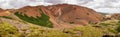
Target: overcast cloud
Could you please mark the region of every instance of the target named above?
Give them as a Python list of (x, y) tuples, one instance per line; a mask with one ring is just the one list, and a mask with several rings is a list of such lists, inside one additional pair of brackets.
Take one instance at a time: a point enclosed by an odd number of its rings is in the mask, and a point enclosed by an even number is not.
[(120, 13), (120, 0), (0, 0), (0, 8), (5, 9), (16, 9), (26, 6), (30, 5), (29, 6), (45, 5), (45, 6), (49, 5), (60, 4), (65, 3), (78, 5), (83, 6), (94, 9), (95, 11), (107, 13)]

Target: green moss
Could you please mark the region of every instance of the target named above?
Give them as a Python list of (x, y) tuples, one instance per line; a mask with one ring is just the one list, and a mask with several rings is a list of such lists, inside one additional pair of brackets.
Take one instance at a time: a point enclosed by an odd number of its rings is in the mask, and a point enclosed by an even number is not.
[(26, 14), (22, 15), (21, 13), (23, 12), (19, 13), (21, 12), (16, 12), (15, 15), (19, 17), (21, 19), (30, 23), (36, 24), (42, 26), (52, 28), (53, 26), (53, 25), (49, 19), (50, 17), (46, 15), (40, 10), (41, 12), (41, 16), (37, 16), (37, 18), (27, 16)]
[(117, 33), (118, 32), (114, 29), (109, 29), (108, 31), (113, 33)]
[[(17, 28), (8, 23), (4, 22), (1, 22), (0, 25), (0, 37), (70, 37), (71, 35), (64, 33), (61, 31), (53, 29), (42, 27), (31, 24), (29, 24), (27, 29), (23, 28), (24, 29), (20, 29), (24, 32), (23, 33), (19, 32)], [(23, 34), (24, 34), (24, 35), (23, 36)]]
[(100, 23), (100, 25), (107, 26), (111, 24), (108, 23)]
[(117, 30), (116, 30), (118, 26), (116, 22), (112, 22), (108, 21), (109, 22), (103, 22), (98, 25), (102, 28), (99, 29), (102, 29), (105, 34), (116, 34), (117, 32)]
[(116, 30), (119, 32), (120, 32), (120, 20), (117, 24), (118, 26)]
[[(19, 29), (23, 31), (23, 33), (19, 32), (18, 33), (18, 29), (10, 24), (9, 24), (5, 22), (1, 22), (0, 25), (0, 36), (3, 37), (102, 37), (102, 31), (100, 29), (92, 27), (93, 26), (82, 26), (68, 29), (64, 29), (63, 31), (59, 30), (57, 30), (53, 28), (42, 27), (35, 25), (29, 23), (27, 24), (28, 28)], [(23, 36), (23, 34), (24, 34), (24, 35)]]
[(99, 29), (89, 26), (82, 26), (78, 27), (69, 29), (65, 29), (64, 32), (72, 35), (72, 37), (81, 37), (79, 36), (84, 37), (102, 37), (102, 31)]
[(0, 37), (16, 37), (14, 36), (19, 37), (21, 36), (21, 35), (15, 27), (7, 23), (3, 22), (1, 22), (0, 25)]
[(7, 16), (0, 16), (1, 18), (12, 19), (14, 18)]
[(64, 33), (61, 31), (53, 29), (41, 27), (37, 27), (37, 26), (30, 25), (29, 28), (30, 26), (30, 30), (28, 31), (31, 31), (26, 33), (26, 37), (70, 37), (71, 35)]
[(71, 36), (60, 31), (54, 30), (43, 30), (35, 29), (31, 29), (31, 32), (29, 34), (28, 32), (26, 36), (29, 37), (69, 37)]

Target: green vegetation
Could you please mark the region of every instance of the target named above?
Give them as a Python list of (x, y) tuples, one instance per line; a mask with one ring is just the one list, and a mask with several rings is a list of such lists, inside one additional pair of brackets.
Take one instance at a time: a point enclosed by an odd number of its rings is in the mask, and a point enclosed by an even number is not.
[(118, 26), (116, 30), (119, 32), (120, 32), (120, 20), (117, 24)]
[(28, 28), (19, 29), (23, 31), (22, 32), (18, 32), (20, 31), (14, 26), (6, 22), (1, 22), (0, 25), (0, 37), (70, 37), (71, 35), (64, 33), (63, 32), (58, 30), (52, 29), (47, 28), (38, 26), (31, 24), (28, 25)]
[[(106, 35), (106, 36), (114, 36), (115, 37), (115, 36), (120, 36), (119, 32), (120, 33), (120, 21), (117, 20), (107, 20), (107, 21), (104, 21), (98, 24), (97, 25), (95, 24), (93, 27), (95, 27), (101, 29), (104, 35)], [(95, 25), (96, 25), (96, 26)], [(119, 35), (118, 35), (119, 34)]]
[[(15, 28), (17, 27), (13, 25), (6, 22), (1, 22), (0, 25), (1, 26), (0, 29), (0, 37), (101, 37), (102, 35), (102, 31), (100, 29), (90, 26), (83, 26), (72, 28), (62, 30), (64, 31), (52, 28), (43, 27), (39, 26), (29, 23), (25, 24), (27, 23), (24, 24), (28, 26), (27, 28), (20, 28), (22, 29)], [(20, 29), (22, 32), (19, 32)], [(22, 21), (21, 23), (23, 23)], [(19, 25), (19, 24), (18, 23), (18, 25)], [(93, 36), (93, 34), (94, 34), (94, 35)]]
[(118, 33), (116, 29), (117, 29), (118, 25), (118, 20), (107, 20), (109, 21), (105, 21), (103, 22), (98, 24), (98, 25), (100, 28), (101, 29), (102, 29), (105, 34), (114, 34)]
[(71, 35), (64, 33), (61, 31), (53, 29), (46, 28), (34, 26), (32, 25), (28, 27), (30, 27), (30, 30), (31, 32), (26, 33), (26, 37), (70, 37)]
[(72, 35), (72, 37), (81, 37), (79, 36), (84, 37), (102, 37), (103, 32), (99, 29), (94, 27), (88, 26), (79, 26), (81, 27), (77, 27), (69, 29), (64, 29), (66, 30), (62, 31)]
[(100, 25), (105, 26), (111, 25), (112, 24), (106, 23), (100, 23)]
[(14, 18), (7, 16), (0, 16), (1, 18), (12, 19)]
[(18, 29), (11, 25), (5, 22), (0, 22), (0, 37), (21, 37), (21, 35), (18, 31)]
[(46, 15), (40, 10), (41, 14), (41, 16), (37, 16), (37, 18), (27, 16), (26, 14), (22, 15), (21, 13), (23, 12), (19, 13), (21, 12), (16, 12), (15, 15), (19, 17), (21, 19), (30, 23), (36, 24), (42, 26), (52, 28), (53, 27), (53, 23), (52, 25), (51, 21), (49, 21), (49, 19), (50, 17)]

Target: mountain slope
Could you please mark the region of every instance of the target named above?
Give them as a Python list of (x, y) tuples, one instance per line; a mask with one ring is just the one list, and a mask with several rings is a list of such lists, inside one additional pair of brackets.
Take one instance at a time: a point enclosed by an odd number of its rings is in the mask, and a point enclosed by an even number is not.
[[(86, 25), (91, 24), (89, 23), (95, 24), (103, 20), (103, 16), (100, 14), (91, 9), (84, 7), (75, 5), (65, 4), (58, 4), (58, 5), (44, 6), (37, 6), (31, 7), (33, 6), (27, 6), (19, 9), (13, 10), (15, 9), (5, 10), (5, 11), (0, 13), (1, 14), (8, 14), (9, 17), (10, 14), (9, 13), (21, 12), (21, 16), (22, 15), (26, 14), (27, 16), (31, 17), (31, 16), (35, 18), (38, 16), (41, 16), (41, 13), (39, 12), (40, 8), (42, 10), (44, 14), (48, 15), (50, 17), (50, 21), (53, 23), (53, 27), (56, 28), (68, 28), (80, 25)], [(75, 25), (72, 25), (73, 24)]]

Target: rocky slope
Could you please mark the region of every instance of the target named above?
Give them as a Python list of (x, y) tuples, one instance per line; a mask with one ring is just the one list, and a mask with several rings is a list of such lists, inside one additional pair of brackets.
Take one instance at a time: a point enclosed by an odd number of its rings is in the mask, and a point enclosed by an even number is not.
[(120, 20), (120, 13), (116, 13), (118, 14), (112, 14), (111, 17), (112, 18)]

